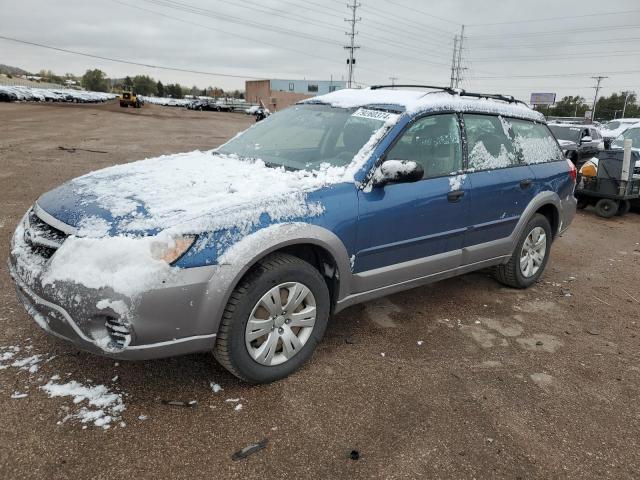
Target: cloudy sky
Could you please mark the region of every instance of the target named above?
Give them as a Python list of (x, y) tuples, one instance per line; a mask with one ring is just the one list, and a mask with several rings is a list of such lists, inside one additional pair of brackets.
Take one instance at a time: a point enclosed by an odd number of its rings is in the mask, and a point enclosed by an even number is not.
[[(346, 0), (135, 0), (23, 0), (19, 2), (0, 0), (0, 35), (104, 57), (152, 65), (204, 72), (209, 74), (181, 72), (127, 64), (70, 54), (0, 39), (0, 62), (34, 71), (42, 69), (80, 74), (89, 68), (102, 68), (111, 78), (146, 73), (167, 83), (176, 82), (188, 85), (242, 88), (248, 78), (339, 79), (346, 77), (346, 19), (350, 14)], [(410, 0), (360, 0), (358, 11), (356, 81), (364, 85), (389, 82), (392, 76), (400, 83), (449, 84), (453, 37), (465, 24), (463, 87), (472, 90), (508, 93), (527, 100), (531, 92), (555, 92), (559, 95), (580, 94), (592, 100), (595, 74), (609, 76), (602, 82), (604, 94), (625, 89), (640, 91), (640, 13), (639, 0), (541, 0), (526, 2), (519, 0), (442, 0), (437, 2)]]

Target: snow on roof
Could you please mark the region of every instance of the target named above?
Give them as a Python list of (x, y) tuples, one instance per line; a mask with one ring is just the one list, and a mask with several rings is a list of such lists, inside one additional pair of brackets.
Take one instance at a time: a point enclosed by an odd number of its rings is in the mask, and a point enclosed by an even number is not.
[(436, 91), (427, 93), (415, 90), (367, 89), (345, 89), (304, 100), (299, 103), (321, 103), (340, 108), (355, 108), (370, 105), (396, 105), (404, 108), (409, 115), (424, 111), (452, 110), (457, 111), (477, 111), (533, 120), (544, 121), (543, 115), (522, 104), (516, 103), (509, 103), (492, 99), (468, 97), (450, 94), (446, 92)]

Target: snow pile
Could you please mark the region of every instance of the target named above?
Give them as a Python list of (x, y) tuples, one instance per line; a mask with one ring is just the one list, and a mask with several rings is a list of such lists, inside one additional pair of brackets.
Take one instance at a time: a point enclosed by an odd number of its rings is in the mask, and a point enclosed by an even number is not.
[[(21, 348), (17, 346), (10, 346), (6, 347), (0, 347), (0, 370), (4, 370), (10, 367), (29, 372), (30, 373), (36, 373), (39, 369), (41, 363), (49, 361), (55, 357), (53, 356), (46, 358), (45, 355), (39, 354), (29, 355), (25, 357), (19, 358), (16, 356), (21, 352)], [(33, 347), (29, 346), (24, 349), (28, 352)]]
[(63, 384), (54, 382), (58, 379), (55, 375), (48, 383), (40, 388), (46, 392), (50, 397), (72, 397), (74, 405), (82, 405), (78, 412), (68, 415), (63, 419), (62, 423), (71, 418), (75, 418), (79, 419), (81, 423), (92, 423), (95, 425), (106, 429), (110, 427), (110, 423), (119, 420), (122, 412), (126, 409), (120, 394), (110, 392), (104, 385), (86, 386), (74, 381)]
[(324, 165), (317, 171), (287, 171), (282, 168), (269, 168), (260, 160), (244, 160), (232, 155), (221, 155), (211, 151), (195, 152), (164, 156), (112, 167), (88, 174), (71, 182), (74, 192), (110, 212), (115, 218), (116, 230), (133, 232), (164, 229), (176, 226), (176, 230), (195, 232), (215, 230), (257, 224), (262, 214), (266, 214), (274, 221), (322, 214), (321, 205), (306, 202), (307, 192), (345, 180), (346, 169)]
[(109, 288), (124, 295), (132, 296), (170, 279), (174, 271), (165, 261), (154, 258), (152, 251), (154, 243), (158, 242), (158, 237), (137, 237), (121, 236), (98, 238), (83, 238), (71, 236), (63, 244), (52, 258), (48, 266), (44, 269), (41, 280), (43, 286), (52, 285), (59, 281), (71, 281), (89, 288)]
[(343, 108), (353, 108), (368, 105), (397, 105), (404, 108), (407, 113), (412, 114), (424, 111), (478, 111), (497, 114), (506, 116), (540, 121), (544, 121), (543, 115), (522, 104), (460, 96), (438, 91), (427, 93), (423, 91), (395, 90), (383, 89), (378, 90), (360, 89), (344, 89), (324, 95), (305, 100), (300, 103), (321, 103)]
[(451, 192), (461, 190), (463, 184), (466, 178), (466, 174), (460, 174), (453, 176), (449, 177), (449, 184), (450, 190)]

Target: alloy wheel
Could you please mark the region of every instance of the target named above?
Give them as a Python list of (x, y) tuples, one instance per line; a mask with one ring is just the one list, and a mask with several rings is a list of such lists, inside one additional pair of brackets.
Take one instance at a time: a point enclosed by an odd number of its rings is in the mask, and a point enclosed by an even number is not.
[(300, 352), (311, 336), (316, 320), (316, 303), (315, 298), (310, 289), (300, 282), (287, 282), (273, 287), (263, 295), (253, 308), (248, 320), (245, 331), (245, 343), (250, 356), (257, 362), (263, 365), (272, 366), (284, 363)]
[(525, 240), (520, 255), (520, 271), (524, 277), (529, 278), (535, 275), (540, 269), (545, 259), (547, 248), (547, 236), (544, 229), (540, 227), (535, 227), (530, 231)]

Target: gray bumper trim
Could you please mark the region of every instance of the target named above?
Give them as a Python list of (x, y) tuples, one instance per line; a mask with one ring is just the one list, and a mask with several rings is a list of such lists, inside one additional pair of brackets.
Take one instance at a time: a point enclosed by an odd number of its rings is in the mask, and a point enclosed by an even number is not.
[[(34, 302), (52, 309), (61, 314), (81, 340), (88, 343), (94, 348), (99, 348), (93, 340), (85, 335), (65, 309), (40, 297), (22, 281), (15, 271), (13, 265), (9, 264), (9, 268), (10, 274), (19, 289)], [(191, 342), (199, 342), (214, 339), (218, 334), (208, 334), (185, 337), (161, 342), (129, 346), (119, 352), (113, 352), (103, 351), (105, 355), (115, 357), (122, 356), (123, 358), (130, 357), (125, 353), (128, 351), (143, 351), (157, 349), (161, 350), (170, 347)], [(71, 340), (61, 335), (53, 330), (43, 321), (36, 319), (36, 323), (45, 331), (58, 337), (67, 340)]]

